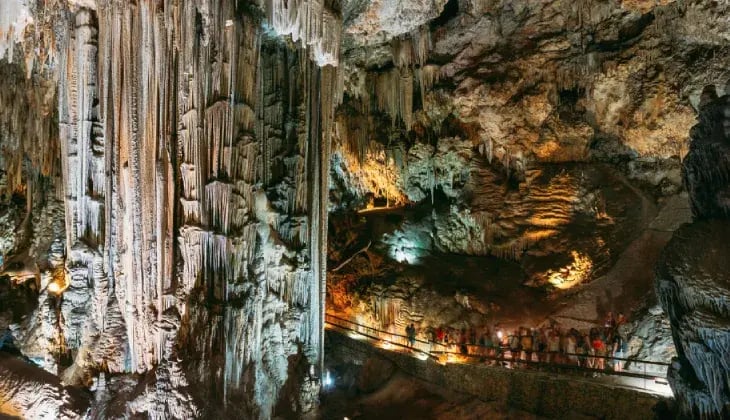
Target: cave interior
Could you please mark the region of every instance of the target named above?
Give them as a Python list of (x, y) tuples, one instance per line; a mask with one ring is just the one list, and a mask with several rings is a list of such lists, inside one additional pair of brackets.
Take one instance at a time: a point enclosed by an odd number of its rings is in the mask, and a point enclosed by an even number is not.
[[(658, 418), (728, 418), (730, 411), (730, 2), (699, 0), (0, 0), (0, 417), (28, 419), (188, 418), (646, 418), (644, 408)], [(536, 397), (515, 383), (546, 371), (557, 375), (546, 382), (559, 393), (584, 380), (597, 389), (593, 402), (571, 404), (545, 391)], [(460, 369), (491, 380), (488, 386), (525, 394), (505, 399), (451, 379)], [(630, 401), (608, 413), (589, 406), (617, 404), (606, 389), (625, 388)], [(545, 398), (555, 404), (519, 402)]]

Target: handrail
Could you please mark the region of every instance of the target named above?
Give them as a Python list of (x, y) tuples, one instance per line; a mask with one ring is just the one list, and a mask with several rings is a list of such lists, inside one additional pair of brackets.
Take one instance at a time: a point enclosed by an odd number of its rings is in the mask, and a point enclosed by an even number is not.
[[(638, 363), (643, 363), (667, 367), (671, 365), (665, 362), (661, 362), (639, 359), (633, 359), (605, 356), (591, 355), (587, 354), (560, 352), (561, 355), (584, 357), (599, 358)], [(354, 322), (328, 313), (326, 316), (327, 317), (342, 321), (381, 333), (401, 338), (408, 339), (407, 336), (379, 329)], [(452, 344), (447, 344), (430, 341), (426, 341), (416, 338), (415, 342), (432, 345), (439, 345), (444, 347), (448, 347)], [(504, 346), (486, 346), (479, 344), (465, 344), (469, 347), (477, 347), (485, 349), (508, 348)], [(554, 353), (532, 350), (529, 353), (550, 355)]]
[[(414, 340), (415, 345), (403, 344), (396, 342), (400, 340), (408, 343), (408, 337), (400, 334), (382, 330), (339, 317), (333, 314), (326, 313), (326, 323), (332, 326), (347, 330), (373, 340), (384, 341), (396, 346), (416, 351), (438, 360), (439, 355), (452, 355), (469, 359), (488, 360), (533, 365), (553, 367), (557, 368), (637, 378), (652, 379), (659, 377), (666, 379), (666, 372), (656, 375), (660, 372), (646, 373), (646, 364), (668, 367), (668, 363), (637, 359), (631, 359), (587, 354), (567, 353), (559, 353), (563, 356), (575, 356), (582, 359), (604, 359), (627, 362), (634, 364), (644, 364), (644, 374), (633, 371), (617, 371), (574, 365), (570, 363), (561, 363), (542, 361), (525, 360), (505, 357), (504, 353), (511, 350), (504, 346), (486, 346), (478, 344), (466, 344), (467, 348), (475, 348), (487, 350), (493, 350), (497, 351), (497, 356), (486, 354), (460, 353), (452, 352), (447, 349), (454, 344), (440, 343), (418, 339)], [(555, 353), (534, 351), (529, 351), (530, 354), (554, 355)], [(356, 327), (355, 329), (342, 325), (343, 322)], [(443, 351), (435, 350), (434, 346), (441, 346)], [(426, 350), (419, 348), (427, 345)], [(357, 330), (366, 330), (368, 334)], [(378, 335), (385, 335), (389, 340)]]
[[(326, 317), (333, 318), (342, 321), (371, 330), (376, 331), (374, 332), (382, 333), (394, 336), (401, 338), (408, 339), (407, 335), (402, 335), (400, 334), (378, 329), (376, 328), (361, 324), (359, 324), (353, 321), (349, 320), (327, 313), (326, 312)], [(444, 345), (444, 344), (428, 341), (426, 341), (416, 338), (415, 341), (424, 344), (431, 344)]]
[[(326, 324), (329, 324), (338, 328), (354, 332), (364, 337), (379, 341), (382, 340), (380, 337), (371, 336), (352, 329), (347, 327), (342, 326), (328, 321), (325, 321)], [(391, 342), (392, 345), (398, 346), (408, 350), (414, 350), (430, 358), (437, 359), (433, 354), (405, 345), (399, 343)]]

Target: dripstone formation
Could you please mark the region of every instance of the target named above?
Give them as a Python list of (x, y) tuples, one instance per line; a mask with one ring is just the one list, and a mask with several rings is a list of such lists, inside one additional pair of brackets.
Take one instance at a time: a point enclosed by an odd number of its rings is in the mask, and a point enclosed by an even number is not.
[[(341, 23), (336, 13), (322, 3), (270, 1), (260, 5), (205, 0), (201, 1), (109, 1), (28, 5), (23, 2), (2, 9), (3, 16), (35, 17), (35, 29), (23, 35), (39, 39), (8, 51), (0, 69), (19, 83), (2, 85), (4, 196), (26, 202), (27, 214), (3, 266), (15, 283), (25, 282), (19, 272), (31, 272), (33, 289), (42, 291), (35, 311), (26, 318), (13, 313), (1, 329), (13, 326), (15, 344), (23, 354), (70, 385), (94, 389), (94, 398), (47, 398), (32, 387), (13, 391), (20, 377), (32, 384), (40, 380), (12, 363), (0, 381), (8, 411), (35, 418), (72, 418), (86, 413), (96, 418), (143, 415), (155, 418), (189, 418), (221, 415), (268, 418), (274, 413), (300, 413), (316, 404), (322, 356), (323, 306), (330, 127), (338, 97), (338, 68)], [(18, 69), (17, 60), (24, 58), (29, 80)], [(273, 31), (262, 28), (263, 18), (273, 26)]]
[(712, 418), (726, 418), (730, 413), (730, 305), (730, 259), (728, 255), (727, 239), (730, 234), (730, 94), (718, 98), (713, 85), (704, 91), (700, 112), (699, 123), (692, 129), (690, 150), (683, 163), (685, 184), (689, 193), (695, 222), (681, 226), (667, 246), (657, 269), (657, 290), (663, 305), (669, 315), (678, 356), (672, 365), (670, 381), (677, 397), (687, 414)]
[[(607, 273), (646, 230), (664, 203), (681, 201), (686, 188), (698, 221), (677, 234), (659, 270), (659, 293), (672, 322), (679, 356), (672, 384), (687, 410), (720, 416), (728, 399), (727, 305), (724, 231), (730, 205), (729, 88), (721, 84), (730, 77), (730, 2), (701, 0), (0, 0), (0, 403), (0, 413), (29, 418), (298, 418), (315, 413), (322, 379), (325, 303), (360, 320), (401, 328), (406, 321), (434, 325), (464, 317), (479, 320), (508, 312), (552, 315), (548, 297), (565, 296)], [(624, 299), (621, 285), (590, 292), (606, 305), (574, 305), (580, 313), (561, 316), (590, 324), (605, 315), (603, 306), (656, 304), (651, 267), (674, 227), (652, 238), (650, 262), (632, 271), (632, 299)], [(429, 281), (417, 265), (422, 261), (440, 262), (430, 276), (461, 280), (471, 273), (486, 298)], [(453, 268), (440, 263), (443, 255), (455, 256)], [(375, 206), (372, 220), (356, 212)], [(666, 315), (655, 311), (656, 324), (666, 323)], [(529, 307), (544, 297), (544, 308)]]

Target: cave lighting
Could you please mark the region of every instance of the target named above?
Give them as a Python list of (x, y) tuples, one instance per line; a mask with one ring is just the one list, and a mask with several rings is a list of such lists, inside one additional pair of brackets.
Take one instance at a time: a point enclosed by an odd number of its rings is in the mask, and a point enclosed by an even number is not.
[(55, 282), (50, 282), (47, 288), (48, 292), (55, 294), (57, 294), (61, 292), (61, 288), (59, 284)]
[(394, 259), (400, 263), (405, 263), (411, 265), (415, 265), (418, 261), (418, 256), (413, 252), (416, 247), (416, 244), (408, 240), (404, 239), (402, 244), (399, 244), (399, 246), (391, 247), (391, 255)]
[(355, 332), (349, 332), (347, 335), (351, 338), (358, 340), (364, 340), (365, 338), (366, 337)]
[(581, 283), (589, 277), (592, 272), (593, 264), (591, 258), (574, 250), (570, 252), (574, 261), (563, 268), (556, 271), (548, 270), (548, 282), (557, 288), (562, 290), (569, 289)]
[(64, 270), (60, 269), (61, 270), (55, 270), (51, 279), (46, 287), (47, 292), (52, 294), (58, 296), (64, 292), (68, 287), (70, 283), (69, 279), (67, 278), (67, 274)]
[(427, 360), (429, 357), (428, 353), (420, 352), (416, 354), (416, 357), (421, 360)]
[(385, 340), (381, 343), (381, 347), (384, 349), (391, 349), (392, 347), (391, 341)]
[(327, 370), (323, 381), (323, 385), (327, 388), (331, 386), (334, 382), (331, 375), (329, 370)]

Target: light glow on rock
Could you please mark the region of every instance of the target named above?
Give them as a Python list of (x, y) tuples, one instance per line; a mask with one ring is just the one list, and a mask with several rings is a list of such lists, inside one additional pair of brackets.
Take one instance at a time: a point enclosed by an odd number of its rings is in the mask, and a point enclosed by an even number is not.
[(61, 288), (58, 283), (54, 282), (53, 282), (48, 285), (48, 289), (47, 290), (51, 293), (55, 294), (59, 294), (61, 292)]
[(573, 250), (571, 254), (573, 258), (573, 262), (557, 271), (548, 271), (548, 282), (559, 289), (569, 289), (587, 280), (592, 272), (593, 266), (592, 260), (586, 255), (582, 254), (577, 251)]

